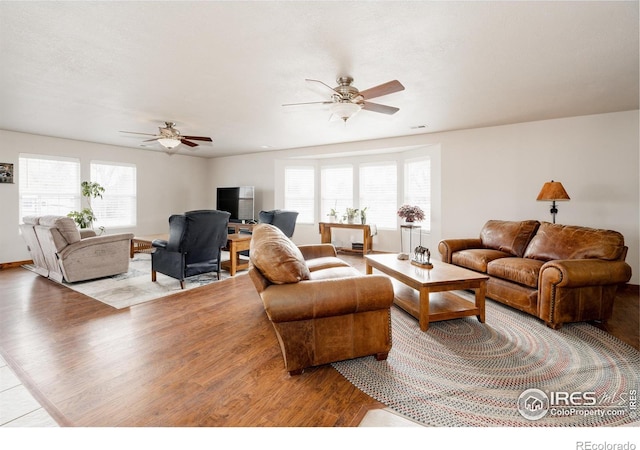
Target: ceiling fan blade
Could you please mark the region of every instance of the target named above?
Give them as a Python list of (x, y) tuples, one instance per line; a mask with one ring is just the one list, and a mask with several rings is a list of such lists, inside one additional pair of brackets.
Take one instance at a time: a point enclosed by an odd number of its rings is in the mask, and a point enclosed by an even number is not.
[(156, 136), (156, 134), (146, 133), (137, 132), (123, 131), (119, 131), (122, 133), (136, 134), (141, 135)]
[(190, 147), (194, 147), (198, 146), (198, 144), (191, 142), (183, 138), (179, 141), (181, 141), (181, 143), (186, 145)]
[(163, 138), (162, 136), (157, 136), (157, 137), (150, 139), (145, 140), (142, 142), (147, 142), (156, 141)]
[(181, 136), (183, 139), (198, 140), (202, 141), (213, 142), (212, 138), (208, 137), (198, 136)]
[(396, 92), (401, 91), (405, 89), (403, 85), (397, 80), (393, 80), (383, 84), (370, 88), (359, 93), (361, 95), (366, 99), (370, 99), (390, 94)]
[(331, 96), (337, 93), (335, 89), (321, 81), (317, 80), (309, 79), (305, 79), (308, 88), (313, 91), (317, 93), (322, 97)]
[(332, 101), (320, 101), (318, 102), (310, 102), (294, 103), (284, 104), (281, 106), (293, 106), (304, 105), (323, 104), (331, 104), (334, 102)]
[(361, 108), (369, 111), (381, 113), (390, 115), (396, 113), (400, 109), (395, 107), (374, 103), (369, 102), (365, 102)]

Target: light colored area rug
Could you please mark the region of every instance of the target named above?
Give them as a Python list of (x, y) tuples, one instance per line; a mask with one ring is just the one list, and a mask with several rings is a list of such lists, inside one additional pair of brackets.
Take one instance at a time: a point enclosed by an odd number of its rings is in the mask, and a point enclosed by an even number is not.
[[(161, 298), (176, 293), (192, 289), (218, 281), (215, 272), (198, 275), (185, 279), (185, 290), (180, 288), (179, 280), (157, 273), (157, 282), (151, 282), (151, 254), (137, 253), (130, 262), (129, 269), (127, 273), (112, 276), (94, 280), (72, 283), (62, 283), (68, 288), (82, 293), (117, 309), (122, 309)], [(222, 270), (220, 276), (220, 281), (229, 278), (229, 272)], [(222, 260), (228, 259), (228, 252), (223, 252)], [(235, 276), (240, 276), (247, 271), (238, 271)]]
[(640, 352), (605, 332), (587, 323), (566, 324), (559, 331), (552, 330), (533, 317), (487, 299), (486, 310), (486, 323), (482, 324), (474, 317), (431, 323), (427, 332), (422, 332), (416, 320), (397, 307), (392, 307), (392, 349), (386, 361), (377, 361), (372, 356), (332, 364), (336, 369), (357, 387), (391, 409), (424, 425), (445, 427), (466, 426), (490, 427), (495, 426), (521, 427), (614, 426), (628, 425), (638, 421), (637, 397), (640, 386)]

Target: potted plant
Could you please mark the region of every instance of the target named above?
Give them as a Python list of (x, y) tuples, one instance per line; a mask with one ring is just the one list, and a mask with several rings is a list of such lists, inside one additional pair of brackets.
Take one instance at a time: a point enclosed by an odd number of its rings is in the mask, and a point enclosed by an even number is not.
[(406, 204), (401, 206), (397, 212), (398, 216), (403, 219), (408, 223), (419, 222), (425, 219), (425, 215), (422, 209), (418, 206), (411, 206)]
[(91, 199), (94, 199), (98, 197), (102, 198), (102, 195), (105, 190), (100, 184), (95, 182), (83, 181), (81, 184), (81, 194), (86, 200), (88, 207), (83, 208), (81, 211), (73, 211), (67, 214), (68, 217), (72, 218), (80, 229), (92, 228), (93, 222), (97, 220), (91, 206)]
[(329, 217), (329, 221), (332, 223), (336, 222), (337, 221), (338, 213), (335, 209), (333, 207), (327, 215)]
[(356, 208), (347, 208), (346, 211), (345, 215), (343, 218), (347, 220), (347, 223), (352, 224), (353, 224), (357, 215), (359, 210)]
[(366, 207), (360, 210), (361, 225), (362, 224), (366, 224), (366, 210), (369, 208), (367, 207)]

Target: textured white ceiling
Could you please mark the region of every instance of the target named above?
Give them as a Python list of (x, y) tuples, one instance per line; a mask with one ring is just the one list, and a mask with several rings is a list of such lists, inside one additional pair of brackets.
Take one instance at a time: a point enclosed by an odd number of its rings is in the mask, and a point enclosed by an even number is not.
[[(144, 137), (122, 134), (120, 130), (154, 133), (164, 121), (175, 121), (182, 134), (212, 136), (214, 143), (202, 143), (193, 151), (181, 145), (181, 153), (212, 157), (240, 153), (309, 146), (635, 109), (639, 107), (638, 2), (481, 2), (400, 1), (326, 2), (292, 1), (38, 2), (1, 2), (0, 7), (0, 129), (160, 151), (160, 145), (139, 146)], [(401, 108), (393, 117), (362, 110), (346, 124), (327, 121), (331, 113), (320, 108), (282, 107), (283, 103), (325, 100), (307, 88), (304, 78), (313, 78), (334, 86), (336, 77), (349, 74), (360, 91), (397, 78), (407, 89), (373, 101)]]

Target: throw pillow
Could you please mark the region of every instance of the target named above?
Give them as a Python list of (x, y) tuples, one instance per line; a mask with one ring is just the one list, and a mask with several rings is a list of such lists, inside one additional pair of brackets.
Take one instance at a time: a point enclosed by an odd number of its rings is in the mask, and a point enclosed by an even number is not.
[(298, 247), (275, 226), (268, 224), (259, 224), (253, 228), (252, 237), (250, 245), (250, 259), (254, 266), (273, 284), (287, 284), (309, 279), (310, 273), (303, 256)]
[(484, 247), (502, 251), (518, 257), (522, 257), (527, 246), (539, 227), (539, 222), (534, 220), (513, 221), (489, 220), (485, 225), (481, 231), (480, 238)]

